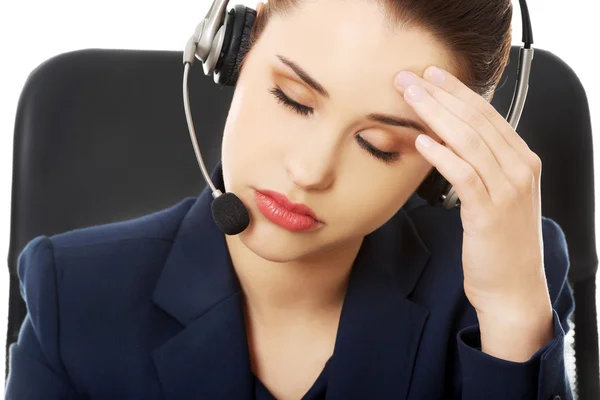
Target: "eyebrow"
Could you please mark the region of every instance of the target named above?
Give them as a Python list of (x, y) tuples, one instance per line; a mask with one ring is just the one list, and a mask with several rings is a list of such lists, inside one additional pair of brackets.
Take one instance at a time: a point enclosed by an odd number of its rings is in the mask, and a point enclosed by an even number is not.
[[(315, 79), (307, 72), (295, 62), (284, 56), (277, 53), (277, 58), (285, 65), (292, 69), (295, 74), (313, 89), (327, 99), (331, 98), (329, 92)], [(426, 130), (424, 126), (413, 120), (407, 118), (399, 117), (387, 114), (375, 113), (371, 113), (366, 116), (369, 120), (392, 126), (405, 127), (414, 129), (425, 134)]]

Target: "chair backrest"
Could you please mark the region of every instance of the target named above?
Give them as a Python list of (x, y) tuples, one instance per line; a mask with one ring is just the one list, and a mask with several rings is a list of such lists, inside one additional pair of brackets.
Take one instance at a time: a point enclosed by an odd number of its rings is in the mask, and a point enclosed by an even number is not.
[[(10, 241), (8, 264), (10, 272), (10, 299), (6, 351), (6, 375), (8, 371), (9, 345), (16, 341), (26, 310), (20, 295), (16, 269), (18, 256), (26, 244), (37, 235), (50, 235), (78, 228), (133, 218), (173, 205), (184, 197), (197, 196), (205, 186), (192, 149), (183, 109), (182, 90), (182, 53), (174, 51), (154, 51), (87, 49), (57, 55), (41, 64), (30, 74), (19, 100), (14, 131), (14, 160)], [(573, 383), (582, 399), (598, 399), (598, 343), (595, 307), (595, 277), (598, 263), (595, 245), (593, 166), (590, 116), (585, 91), (573, 70), (550, 52), (536, 49), (530, 83), (529, 97), (518, 130), (520, 134), (541, 158), (543, 163), (542, 184), (543, 214), (555, 220), (565, 231), (571, 262), (570, 279), (576, 295), (575, 336), (577, 379)], [(217, 85), (197, 67), (190, 72), (190, 101), (199, 142), (207, 167), (211, 170), (221, 157), (221, 135), (234, 89)], [(510, 61), (492, 103), (502, 115), (506, 115), (512, 97), (519, 49), (513, 46)]]

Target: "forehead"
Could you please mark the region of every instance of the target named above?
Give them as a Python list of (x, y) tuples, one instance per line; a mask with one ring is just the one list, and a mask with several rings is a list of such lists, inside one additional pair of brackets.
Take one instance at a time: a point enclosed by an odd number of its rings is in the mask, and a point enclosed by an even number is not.
[(425, 30), (415, 26), (396, 26), (391, 24), (379, 2), (362, 0), (302, 0), (299, 7), (289, 14), (277, 16), (271, 20), (265, 33), (272, 45), (286, 54), (285, 48), (293, 49), (297, 61), (311, 71), (321, 70), (324, 75), (327, 69), (334, 70), (337, 75), (346, 73), (356, 79), (360, 74), (370, 76), (376, 73), (378, 77), (387, 78), (402, 70), (410, 70), (420, 75), (430, 65), (437, 65), (451, 71), (449, 55), (448, 50)]
[[(418, 28), (396, 27), (390, 24), (377, 2), (358, 0), (302, 0), (299, 8), (286, 15), (276, 17), (269, 22), (261, 39), (262, 55), (274, 65), (280, 64), (275, 54), (283, 54), (298, 64), (326, 88), (331, 93), (332, 101), (345, 110), (353, 110), (361, 114), (370, 111), (399, 113), (420, 121), (416, 114), (393, 87), (393, 80), (399, 71), (408, 70), (420, 76), (429, 65), (436, 65), (452, 72), (447, 50), (424, 30)], [(437, 139), (435, 132), (430, 133)]]

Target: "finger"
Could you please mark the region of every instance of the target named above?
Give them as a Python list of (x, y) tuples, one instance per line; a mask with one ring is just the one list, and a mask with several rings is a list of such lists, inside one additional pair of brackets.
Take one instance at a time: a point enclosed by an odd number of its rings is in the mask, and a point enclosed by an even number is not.
[[(434, 85), (460, 99), (465, 103), (471, 105), (480, 112), (489, 123), (496, 128), (507, 144), (515, 150), (522, 160), (528, 163), (534, 170), (538, 167), (539, 161), (537, 156), (531, 150), (527, 144), (518, 134), (515, 130), (502, 115), (500, 115), (490, 102), (472, 90), (452, 74), (445, 69), (434, 66), (430, 66), (424, 72), (423, 77)], [(442, 74), (436, 74), (438, 70)]]
[(443, 145), (435, 141), (426, 135), (420, 134), (415, 144), (417, 149), (429, 163), (431, 163), (445, 178), (449, 183), (453, 185), (461, 202), (461, 206), (476, 210), (481, 207), (486, 209), (491, 202), (491, 200), (486, 188), (478, 173), (474, 170), (472, 166), (458, 156), (452, 151)]
[(450, 145), (453, 152), (468, 163), (479, 175), (491, 197), (502, 196), (512, 188), (503, 170), (486, 144), (482, 139), (480, 134), (442, 105), (425, 90), (418, 85), (411, 85), (404, 93), (404, 97), (419, 116), (446, 143)]
[[(528, 184), (530, 176), (535, 179), (541, 175), (541, 162), (536, 163), (537, 156), (528, 149), (525, 158), (509, 145), (497, 129), (477, 108), (469, 104), (443, 89), (409, 71), (403, 71), (409, 74), (405, 82), (409, 80), (416, 82), (427, 90), (430, 95), (479, 133), (509, 180), (516, 189)], [(499, 201), (505, 198), (496, 196)], [(471, 91), (475, 96), (482, 98)], [(502, 194), (510, 194), (509, 191)]]
[[(521, 156), (510, 146), (496, 128), (477, 108), (443, 89), (428, 81), (409, 71), (404, 71), (409, 73), (409, 78), (425, 88), (430, 94), (434, 98), (443, 105), (451, 112), (457, 116), (479, 133), (501, 167), (506, 170), (523, 163)], [(515, 174), (508, 173), (509, 177)]]

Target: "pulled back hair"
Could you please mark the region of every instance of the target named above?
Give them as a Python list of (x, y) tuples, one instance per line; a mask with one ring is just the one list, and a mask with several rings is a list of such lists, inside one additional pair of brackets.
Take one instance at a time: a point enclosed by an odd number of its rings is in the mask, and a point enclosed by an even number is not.
[[(364, 1), (376, 1), (383, 11), (388, 23), (400, 28), (410, 28), (425, 29), (452, 54), (451, 64), (452, 72), (469, 88), (491, 102), (491, 100), (504, 70), (508, 63), (512, 41), (512, 31), (511, 26), (513, 9), (511, 0), (360, 0)], [(249, 49), (259, 39), (270, 19), (276, 16), (290, 14), (301, 6), (304, 0), (268, 0), (254, 22), (249, 42)], [(244, 67), (242, 62), (240, 69)]]

